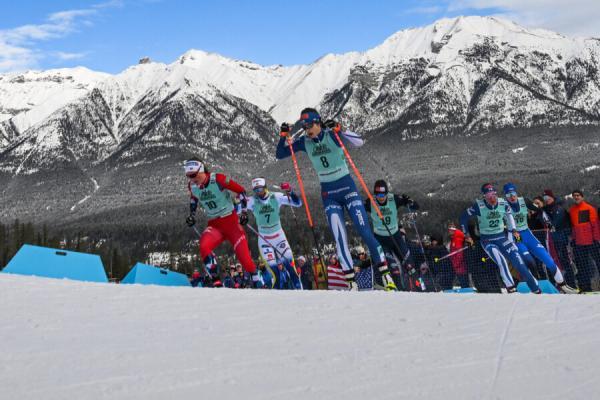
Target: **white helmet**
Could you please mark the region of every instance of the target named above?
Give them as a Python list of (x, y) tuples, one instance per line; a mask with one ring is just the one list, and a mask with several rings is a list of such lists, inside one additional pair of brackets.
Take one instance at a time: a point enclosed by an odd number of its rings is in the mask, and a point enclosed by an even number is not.
[(201, 161), (197, 160), (186, 160), (184, 164), (184, 170), (186, 174), (187, 175), (191, 175), (196, 174), (201, 172), (205, 172), (205, 167), (203, 163)]
[(266, 188), (266, 180), (263, 178), (256, 178), (252, 180), (252, 188), (253, 190), (257, 188)]

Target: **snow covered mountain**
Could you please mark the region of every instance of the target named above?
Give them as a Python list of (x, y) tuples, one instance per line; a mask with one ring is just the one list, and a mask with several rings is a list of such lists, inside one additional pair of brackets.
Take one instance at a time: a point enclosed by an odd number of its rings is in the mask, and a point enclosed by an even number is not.
[[(393, 143), (400, 139), (483, 133), (505, 129), (596, 126), (600, 124), (600, 39), (569, 38), (549, 31), (525, 28), (508, 21), (489, 17), (459, 17), (439, 21), (429, 26), (398, 32), (373, 49), (339, 55), (329, 54), (308, 65), (284, 66), (263, 66), (197, 50), (189, 51), (170, 64), (156, 63), (146, 59), (117, 75), (98, 73), (82, 68), (0, 75), (0, 183), (5, 183), (3, 192), (23, 190), (19, 196), (46, 181), (40, 176), (52, 170), (72, 174), (74, 200), (95, 193), (103, 180), (113, 189), (124, 177), (114, 178), (123, 170), (152, 167), (152, 173), (165, 177), (175, 172), (182, 157), (195, 152), (217, 167), (237, 163), (239, 173), (266, 170), (272, 162), (278, 122), (295, 120), (303, 106), (318, 106), (324, 116), (338, 118), (346, 125), (370, 137), (385, 138)], [(61, 186), (61, 179), (52, 177)]]

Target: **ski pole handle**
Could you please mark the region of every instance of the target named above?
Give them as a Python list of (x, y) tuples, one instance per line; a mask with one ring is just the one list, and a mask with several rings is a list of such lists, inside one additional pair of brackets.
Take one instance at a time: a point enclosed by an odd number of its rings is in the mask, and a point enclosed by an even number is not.
[(469, 246), (467, 245), (444, 256), (439, 258), (434, 259), (435, 262), (438, 262), (450, 257), (459, 253), (465, 250), (471, 246)]

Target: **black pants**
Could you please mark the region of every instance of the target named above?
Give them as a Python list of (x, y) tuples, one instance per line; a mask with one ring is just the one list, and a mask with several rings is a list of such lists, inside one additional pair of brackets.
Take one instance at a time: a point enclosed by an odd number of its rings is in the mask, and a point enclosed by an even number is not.
[[(414, 266), (414, 260), (408, 246), (406, 242), (405, 236), (398, 230), (392, 237), (388, 236), (383, 236), (375, 234), (375, 237), (380, 244), (383, 248), (385, 252), (394, 253), (403, 266), (410, 265)], [(397, 245), (394, 244), (394, 240)]]
[(486, 254), (480, 244), (476, 243), (473, 247), (466, 250), (465, 255), (467, 262), (468, 269), (473, 280), (473, 284), (479, 293), (501, 293), (501, 287), (499, 273), (499, 268), (494, 263), (494, 262), (488, 259)]
[(577, 279), (579, 287), (582, 291), (592, 291), (591, 280), (596, 275), (597, 269), (594, 260), (596, 253), (596, 245), (575, 245), (574, 250), (575, 262), (578, 270), (577, 275)]
[(564, 277), (567, 284), (572, 287), (576, 287), (575, 273), (569, 256), (568, 245), (569, 238), (568, 237), (568, 231), (562, 230), (562, 231), (551, 232), (551, 237), (558, 256), (558, 260), (560, 263), (560, 265), (564, 271)]

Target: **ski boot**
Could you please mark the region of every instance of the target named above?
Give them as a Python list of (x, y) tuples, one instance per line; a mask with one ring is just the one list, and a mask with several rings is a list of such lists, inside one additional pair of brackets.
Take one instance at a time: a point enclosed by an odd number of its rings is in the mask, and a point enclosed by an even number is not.
[(387, 291), (397, 291), (397, 288), (392, 278), (386, 262), (382, 262), (376, 265), (376, 266), (381, 274), (383, 285), (384, 283), (384, 290)]
[(515, 293), (516, 291), (516, 286), (508, 286), (510, 287), (506, 287), (506, 289), (508, 294)]
[(578, 294), (580, 293), (578, 289), (571, 287), (565, 282), (564, 281), (561, 283), (557, 283), (556, 286), (559, 291), (560, 292), (564, 294)]
[(393, 280), (391, 275), (389, 271), (382, 273), (382, 279), (385, 286), (385, 291), (397, 291), (397, 287)]

